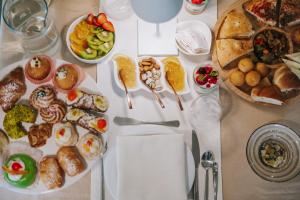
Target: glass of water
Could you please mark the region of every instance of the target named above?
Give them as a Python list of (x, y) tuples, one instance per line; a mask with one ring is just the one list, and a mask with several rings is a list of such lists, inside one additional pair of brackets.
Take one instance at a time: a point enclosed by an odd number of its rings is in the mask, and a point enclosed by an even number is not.
[(48, 54), (52, 55), (56, 53), (58, 42), (58, 32), (55, 26), (53, 21), (47, 17), (48, 13), (48, 8), (46, 0), (8, 0), (4, 2), (3, 11), (3, 17), (4, 21), (12, 32), (16, 35), (21, 38), (22, 46), (25, 52), (31, 54)]

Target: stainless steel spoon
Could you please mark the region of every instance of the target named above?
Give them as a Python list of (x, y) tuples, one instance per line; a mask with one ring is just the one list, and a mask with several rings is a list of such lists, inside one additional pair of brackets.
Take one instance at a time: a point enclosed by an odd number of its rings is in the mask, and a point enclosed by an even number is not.
[(205, 187), (204, 200), (208, 200), (209, 183), (209, 175), (208, 173), (210, 168), (213, 168), (214, 162), (214, 156), (213, 152), (209, 151), (207, 151), (202, 155), (201, 159), (201, 163), (202, 167), (206, 170), (205, 183)]

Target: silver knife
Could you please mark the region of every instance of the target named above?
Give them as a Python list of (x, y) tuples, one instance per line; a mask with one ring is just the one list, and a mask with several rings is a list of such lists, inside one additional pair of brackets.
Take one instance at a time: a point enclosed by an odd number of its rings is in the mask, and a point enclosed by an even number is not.
[(216, 162), (214, 162), (213, 167), (213, 179), (214, 195), (214, 200), (217, 200), (218, 188), (218, 163)]
[(198, 138), (196, 133), (195, 130), (192, 130), (192, 152), (195, 162), (195, 178), (193, 187), (194, 191), (194, 198), (195, 200), (199, 200), (199, 193), (198, 176), (198, 170), (200, 162), (200, 150)]

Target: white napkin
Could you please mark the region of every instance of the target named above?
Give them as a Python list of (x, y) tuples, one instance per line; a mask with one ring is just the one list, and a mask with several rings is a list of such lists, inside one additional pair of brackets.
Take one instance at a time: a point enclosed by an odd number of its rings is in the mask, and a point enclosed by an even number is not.
[(187, 199), (186, 189), (185, 166), (185, 153), (184, 136), (181, 134), (168, 134), (164, 135), (131, 136), (117, 136), (117, 162), (118, 184), (117, 188), (118, 192), (118, 200), (183, 200)]

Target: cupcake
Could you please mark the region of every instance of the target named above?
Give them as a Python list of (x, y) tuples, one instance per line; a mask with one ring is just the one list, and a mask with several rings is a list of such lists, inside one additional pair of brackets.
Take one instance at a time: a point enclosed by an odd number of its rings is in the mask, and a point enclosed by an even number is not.
[(67, 146), (74, 145), (77, 143), (78, 139), (78, 134), (75, 128), (70, 122), (65, 122), (67, 123), (61, 123), (55, 124), (53, 128), (53, 132), (55, 137), (55, 141), (58, 146)]
[(53, 83), (56, 88), (60, 91), (66, 93), (71, 90), (77, 87), (82, 81), (84, 77), (84, 75), (80, 68), (76, 65), (72, 64), (64, 64), (57, 68), (57, 69), (53, 78)]
[(27, 63), (25, 67), (25, 75), (27, 79), (31, 82), (35, 84), (39, 84), (47, 82), (53, 77), (55, 68), (54, 65), (55, 65), (53, 60), (49, 57), (44, 55), (39, 55), (30, 59)]
[(33, 91), (30, 96), (30, 103), (33, 107), (37, 109), (46, 108), (56, 99), (56, 93), (54, 88), (50, 85), (44, 85), (40, 86)]
[(102, 150), (102, 140), (98, 137), (90, 133), (86, 133), (82, 138), (81, 137), (77, 146), (82, 156), (89, 160), (91, 160), (95, 158), (101, 154)]
[(65, 103), (63, 101), (56, 99), (58, 100), (53, 101), (49, 106), (45, 108), (41, 108), (40, 110), (40, 114), (43, 120), (46, 122), (53, 124), (60, 122), (64, 117), (67, 111), (67, 107)]

